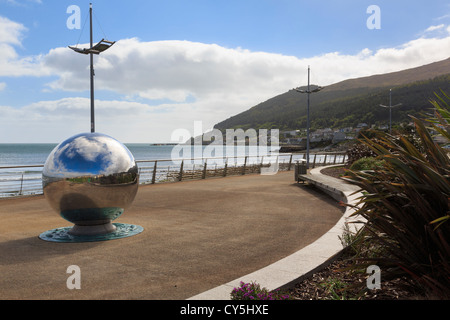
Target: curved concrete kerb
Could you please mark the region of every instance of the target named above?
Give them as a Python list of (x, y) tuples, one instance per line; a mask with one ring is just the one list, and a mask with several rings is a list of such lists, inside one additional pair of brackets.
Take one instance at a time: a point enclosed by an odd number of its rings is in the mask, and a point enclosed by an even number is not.
[[(229, 300), (231, 292), (234, 288), (239, 286), (241, 281), (246, 282), (250, 282), (255, 281), (263, 287), (272, 290), (280, 288), (286, 288), (317, 271), (329, 263), (342, 251), (343, 247), (340, 238), (345, 231), (349, 229), (347, 226), (350, 221), (350, 216), (355, 210), (348, 206), (341, 219), (325, 234), (314, 242), (302, 249), (264, 268), (202, 293), (187, 299), (190, 300)], [(359, 188), (346, 182), (320, 173), (325, 167), (320, 167), (310, 170), (311, 179), (308, 183), (313, 183), (338, 201), (343, 201), (349, 204), (357, 205), (357, 198), (362, 194), (356, 192)]]

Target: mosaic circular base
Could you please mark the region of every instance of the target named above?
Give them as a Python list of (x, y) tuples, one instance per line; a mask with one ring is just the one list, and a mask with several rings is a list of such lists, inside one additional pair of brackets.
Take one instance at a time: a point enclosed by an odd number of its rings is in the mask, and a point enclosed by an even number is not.
[(39, 235), (39, 238), (46, 241), (59, 242), (87, 242), (102, 241), (118, 239), (132, 236), (140, 233), (143, 231), (143, 227), (136, 225), (127, 224), (119, 223), (112, 223), (116, 228), (116, 230), (112, 232), (103, 234), (95, 235), (73, 235), (68, 233), (73, 227), (65, 227), (53, 229), (45, 232)]

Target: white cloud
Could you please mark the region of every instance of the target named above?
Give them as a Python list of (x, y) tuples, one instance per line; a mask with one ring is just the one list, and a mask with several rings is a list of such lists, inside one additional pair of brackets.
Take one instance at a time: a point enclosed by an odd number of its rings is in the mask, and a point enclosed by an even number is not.
[[(325, 85), (348, 78), (400, 70), (429, 63), (447, 58), (450, 47), (450, 35), (442, 37), (429, 38), (421, 37), (394, 48), (382, 48), (375, 51), (365, 48), (355, 55), (345, 55), (338, 52), (333, 52), (309, 58), (299, 58), (278, 54), (226, 48), (217, 45), (182, 41), (142, 42), (135, 38), (120, 40), (110, 49), (98, 57), (95, 62), (96, 78), (96, 88), (110, 90), (120, 94), (148, 99), (167, 99), (177, 102), (183, 102), (189, 97), (194, 97), (198, 101), (220, 97), (246, 97), (250, 100), (258, 99), (261, 101), (273, 95), (284, 91), (304, 80), (305, 66), (311, 65), (318, 81)], [(49, 52), (44, 59), (44, 65), (60, 76), (57, 80), (49, 84), (51, 89), (69, 91), (88, 90), (88, 59), (83, 55), (78, 55), (64, 48), (57, 48)], [(429, 30), (446, 30), (445, 25), (428, 27)]]
[(24, 25), (10, 20), (10, 19), (0, 16), (0, 76), (9, 76), (13, 77), (24, 76), (40, 76), (49, 74), (40, 64), (41, 56), (19, 57), (18, 53), (16, 52), (15, 47), (22, 47), (22, 40), (24, 33), (28, 30)]
[[(0, 106), (0, 142), (14, 142), (18, 138), (23, 142), (60, 142), (73, 135), (82, 132), (88, 132), (90, 128), (90, 98), (65, 98), (60, 100), (41, 101), (27, 105), (21, 108), (13, 108), (9, 106)], [(170, 120), (173, 125), (182, 123), (187, 116), (176, 106), (152, 106), (142, 103), (126, 101), (109, 101), (95, 100), (96, 131), (109, 134), (124, 142), (156, 142), (167, 141), (171, 138), (166, 132), (171, 127)]]
[(439, 24), (441, 25), (432, 26), (428, 27), (425, 31), (426, 32), (430, 32), (444, 28), (445, 25), (443, 24)]
[(7, 18), (0, 16), (0, 43), (4, 44), (21, 45), (21, 40), (23, 32), (27, 31), (27, 28), (21, 24), (10, 20)]
[(433, 25), (425, 29), (425, 30), (418, 34), (418, 37), (426, 38), (430, 38), (434, 37), (437, 38), (441, 38), (450, 35), (450, 25), (447, 25), (443, 23), (442, 23), (438, 25)]
[[(316, 84), (327, 85), (346, 79), (407, 69), (448, 58), (450, 50), (450, 27), (438, 25), (428, 28), (429, 33), (440, 30), (440, 36), (428, 37), (423, 36), (393, 48), (370, 49), (364, 48), (353, 56), (334, 52), (308, 58), (303, 58), (263, 52), (253, 52), (240, 48), (226, 48), (218, 45), (186, 41), (166, 41), (144, 42), (136, 38), (119, 40), (112, 48), (95, 57), (95, 90), (107, 90), (119, 95), (124, 100), (96, 101), (96, 130), (112, 135), (123, 142), (154, 142), (169, 141), (172, 131), (182, 128), (192, 131), (194, 121), (203, 120), (204, 130), (211, 128), (214, 124), (294, 87), (307, 84), (307, 66), (311, 65), (311, 81)], [(87, 130), (89, 126), (89, 100), (85, 98), (67, 98), (54, 101), (42, 101), (25, 106), (18, 110), (7, 107), (0, 107), (3, 117), (2, 126), (21, 137), (25, 141), (59, 141), (70, 135)], [(0, 69), (13, 75), (55, 75), (57, 80), (46, 84), (45, 90), (58, 92), (78, 92), (89, 90), (89, 58), (85, 55), (78, 54), (67, 48), (54, 48), (43, 56), (19, 58), (11, 46), (24, 30), (19, 25), (15, 25), (16, 35), (0, 44), (13, 51), (7, 60), (22, 68), (22, 72)], [(23, 123), (29, 123), (36, 131), (23, 130)], [(0, 64), (5, 53), (0, 50)]]
[[(275, 92), (283, 89), (278, 84), (280, 75), (285, 86), (286, 77), (295, 78), (295, 65), (299, 60), (293, 57), (259, 52), (251, 52), (239, 49), (229, 49), (213, 44), (207, 44), (184, 41), (141, 42), (133, 38), (118, 41), (113, 47), (98, 57), (95, 62), (96, 80), (96, 88), (110, 90), (126, 95), (135, 95), (148, 99), (167, 99), (177, 102), (185, 101), (187, 97), (192, 96), (199, 99), (223, 93), (230, 95), (241, 94), (250, 94), (256, 89), (259, 93), (263, 88)], [(45, 58), (45, 65), (60, 74), (60, 78), (48, 85), (53, 89), (72, 90), (87, 90), (89, 84), (86, 80), (88, 58), (79, 54), (76, 58), (74, 53), (61, 47), (50, 52)]]
[(434, 19), (435, 20), (437, 21), (446, 19), (450, 18), (450, 14), (445, 14), (441, 16)]

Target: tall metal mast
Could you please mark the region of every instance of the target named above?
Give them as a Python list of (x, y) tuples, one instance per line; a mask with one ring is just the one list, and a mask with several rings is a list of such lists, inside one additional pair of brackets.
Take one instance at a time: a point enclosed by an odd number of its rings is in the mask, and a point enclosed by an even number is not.
[(89, 16), (90, 14), (90, 48), (84, 49), (80, 49), (76, 47), (69, 46), (69, 48), (79, 53), (86, 54), (90, 54), (90, 119), (90, 129), (92, 133), (95, 132), (95, 118), (94, 95), (94, 77), (95, 75), (94, 70), (93, 55), (97, 53), (97, 55), (106, 50), (113, 45), (116, 41), (110, 41), (103, 39), (94, 46), (93, 43), (93, 34), (92, 11), (92, 3), (90, 3)]
[[(93, 54), (94, 53), (90, 52), (90, 87), (91, 111), (90, 109), (91, 115), (91, 133), (95, 132), (95, 122), (94, 101), (94, 73), (93, 58)], [(92, 16), (92, 3), (90, 3), (90, 48), (94, 47), (93, 46), (93, 37)]]

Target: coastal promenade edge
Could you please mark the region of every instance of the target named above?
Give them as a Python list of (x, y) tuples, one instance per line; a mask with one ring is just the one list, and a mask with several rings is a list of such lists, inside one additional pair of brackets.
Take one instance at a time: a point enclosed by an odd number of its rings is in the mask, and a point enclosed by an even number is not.
[[(355, 209), (348, 205), (343, 215), (337, 223), (327, 232), (314, 242), (298, 251), (280, 260), (261, 269), (189, 298), (186, 300), (230, 300), (230, 294), (234, 288), (239, 286), (241, 281), (245, 283), (255, 282), (269, 290), (282, 289), (288, 288), (305, 278), (322, 269), (338, 258), (343, 249), (343, 247), (339, 237), (348, 229), (348, 225), (352, 220), (351, 216)], [(359, 188), (344, 181), (321, 173), (321, 169), (337, 166), (335, 165), (319, 167), (310, 170), (307, 181), (320, 189), (338, 201), (342, 201), (350, 205), (355, 205), (360, 195)], [(359, 227), (356, 223), (354, 231)]]

